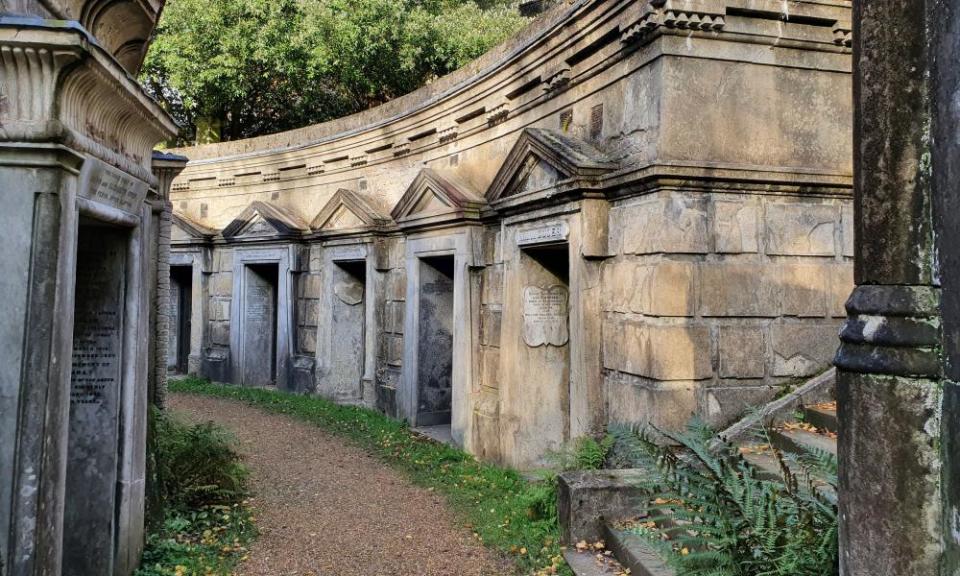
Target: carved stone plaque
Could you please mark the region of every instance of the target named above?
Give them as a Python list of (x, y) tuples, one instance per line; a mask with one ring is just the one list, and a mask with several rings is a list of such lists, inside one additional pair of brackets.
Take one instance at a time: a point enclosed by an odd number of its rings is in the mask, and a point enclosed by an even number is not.
[(148, 185), (144, 182), (115, 169), (100, 161), (89, 159), (84, 167), (79, 195), (90, 200), (119, 209), (138, 216), (148, 190)]
[(339, 281), (334, 284), (334, 293), (340, 301), (350, 306), (354, 306), (363, 302), (364, 286), (361, 282)]
[(569, 235), (569, 227), (566, 222), (558, 222), (536, 228), (518, 231), (516, 237), (518, 246), (523, 246), (550, 243), (566, 242)]
[(566, 345), (569, 340), (569, 291), (567, 287), (559, 285), (555, 285), (545, 288), (532, 286), (524, 288), (523, 299), (523, 317), (524, 321), (523, 334), (525, 343), (531, 347), (538, 347), (548, 345), (560, 347)]

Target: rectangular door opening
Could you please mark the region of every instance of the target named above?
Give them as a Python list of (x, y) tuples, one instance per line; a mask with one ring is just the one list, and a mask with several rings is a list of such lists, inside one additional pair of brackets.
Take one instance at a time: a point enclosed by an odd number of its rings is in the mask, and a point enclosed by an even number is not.
[(275, 386), (277, 377), (278, 304), (279, 282), (279, 265), (275, 263), (268, 264), (249, 264), (244, 267), (243, 289), (241, 306), (243, 315), (242, 334), (242, 384), (246, 386)]
[(187, 374), (190, 350), (191, 336), (192, 292), (193, 270), (192, 266), (170, 266), (170, 311), (168, 357), (168, 368), (172, 373)]
[(336, 399), (342, 401), (358, 401), (362, 399), (362, 381), (364, 374), (366, 325), (366, 261), (350, 261), (348, 262), (336, 262), (332, 269), (333, 276), (332, 321), (332, 340), (330, 366), (330, 375), (333, 380), (333, 394)]
[(455, 260), (453, 256), (421, 258), (419, 274), (419, 324), (417, 363), (417, 406), (416, 427), (445, 427), (448, 435), (452, 416), (452, 399), (454, 327), (454, 294)]
[(78, 234), (76, 273), (73, 345), (68, 434), (66, 485), (63, 536), (63, 575), (68, 576), (112, 576), (117, 521), (116, 500), (120, 445), (120, 402), (123, 377), (123, 351), (125, 314), (127, 256), (130, 239), (129, 231), (107, 227), (82, 219)]
[(522, 411), (517, 435), (526, 437), (516, 443), (531, 451), (529, 457), (542, 463), (545, 455), (561, 448), (570, 438), (570, 418), (569, 414), (571, 358), (570, 347), (570, 269), (569, 246), (564, 244), (524, 249), (520, 253), (520, 261), (522, 330), (517, 359), (518, 382), (527, 390), (526, 397), (538, 399)]

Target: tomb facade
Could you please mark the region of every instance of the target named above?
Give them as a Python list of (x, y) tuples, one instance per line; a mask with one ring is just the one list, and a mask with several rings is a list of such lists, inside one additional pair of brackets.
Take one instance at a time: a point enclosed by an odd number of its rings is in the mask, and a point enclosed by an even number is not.
[(778, 1), (759, 5), (732, 0), (588, 1), (561, 4), (538, 18), (526, 31), (459, 72), (378, 108), (332, 122), (268, 136), (173, 151), (192, 158), (171, 192), (182, 231), (174, 233), (174, 254), (209, 254), (198, 298), (210, 313), (201, 322), (199, 360), (191, 369), (216, 380), (238, 383), (244, 315), (237, 263), (245, 251), (268, 250), (289, 254), (277, 305), (283, 349), (277, 345), (277, 386), (375, 408), (420, 426), (449, 426), (453, 441), (480, 457), (524, 468), (543, 466), (550, 452), (615, 422), (648, 423), (675, 430), (695, 415), (720, 426), (779, 394), (785, 386), (829, 367), (853, 282), (850, 2), (792, 2), (787, 15)]
[(143, 545), (146, 463), (147, 403), (162, 389), (167, 363), (169, 228), (172, 210), (168, 195), (172, 179), (187, 163), (183, 157), (153, 154), (153, 145), (176, 134), (176, 125), (134, 81), (162, 3), (121, 0), (91, 9), (96, 2), (17, 0), (4, 3), (0, 24), (0, 80), (4, 104), (0, 108), (0, 175), (4, 204), (0, 220), (3, 309), (0, 326), (0, 575), (71, 574), (90, 576), (129, 575), (137, 567)]

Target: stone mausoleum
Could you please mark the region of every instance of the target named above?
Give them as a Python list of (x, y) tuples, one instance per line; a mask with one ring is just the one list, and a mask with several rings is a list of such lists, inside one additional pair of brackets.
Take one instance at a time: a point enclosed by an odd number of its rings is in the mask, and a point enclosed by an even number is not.
[(372, 407), (451, 439), (479, 457), (521, 468), (542, 466), (549, 451), (615, 422), (646, 422), (677, 429), (695, 414), (721, 426), (831, 365), (853, 280), (851, 13), (850, 1), (708, 0), (583, 0), (560, 3), (517, 37), (460, 71), (381, 107), (332, 122), (260, 138), (174, 150), (191, 161), (172, 185), (173, 224), (170, 266), (169, 368), (243, 386), (267, 386)]
[(0, 293), (3, 302), (0, 317), (0, 573), (4, 576), (127, 576), (138, 566), (144, 538), (145, 451), (149, 389), (158, 374), (165, 375), (166, 363), (155, 361), (165, 338), (166, 300), (159, 287), (170, 274), (166, 266), (171, 210), (167, 195), (172, 178), (185, 165), (185, 159), (152, 153), (154, 145), (173, 136), (178, 128), (134, 80), (163, 1), (155, 0), (7, 0), (0, 2), (0, 230)]

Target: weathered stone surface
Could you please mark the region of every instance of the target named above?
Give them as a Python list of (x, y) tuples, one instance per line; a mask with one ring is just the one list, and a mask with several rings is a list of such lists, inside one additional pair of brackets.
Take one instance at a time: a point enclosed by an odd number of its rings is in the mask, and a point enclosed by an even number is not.
[(483, 274), (483, 287), (481, 303), (486, 305), (493, 304), (501, 304), (503, 300), (502, 289), (503, 291), (503, 270), (502, 265), (492, 265), (485, 268)]
[(737, 415), (743, 415), (766, 404), (780, 393), (781, 389), (776, 386), (765, 385), (745, 386), (739, 386), (735, 384), (724, 383), (723, 385), (704, 387), (697, 393), (697, 412), (703, 419), (707, 423), (716, 429), (720, 429), (734, 422)]
[(789, 323), (791, 324), (773, 324), (770, 329), (774, 358), (773, 376), (795, 377), (812, 376), (822, 371), (831, 365), (839, 345), (839, 323), (830, 323), (815, 325)]
[(214, 296), (229, 296), (232, 294), (233, 284), (233, 277), (232, 273), (220, 273), (211, 275), (209, 286), (210, 294)]
[(601, 471), (586, 471), (566, 472), (558, 476), (558, 488), (557, 501), (562, 540), (564, 544), (573, 545), (583, 540), (593, 543), (602, 540), (604, 536), (602, 525), (604, 521), (614, 522), (634, 517), (638, 509), (642, 509), (645, 499), (641, 486), (649, 477), (642, 470), (603, 470)]
[(846, 316), (846, 303), (855, 288), (854, 275), (854, 271), (852, 265), (837, 265), (829, 268), (830, 291), (828, 296), (829, 314), (834, 317), (841, 318)]
[(298, 287), (298, 293), (301, 298), (319, 299), (322, 293), (322, 276), (318, 274), (304, 274), (300, 276), (300, 281)]
[(401, 366), (403, 362), (403, 337), (391, 335), (385, 336), (387, 355), (387, 363), (392, 366)]
[(764, 329), (760, 324), (751, 326), (725, 326), (720, 328), (719, 333), (720, 366), (719, 375), (723, 378), (761, 378), (765, 376), (766, 344)]
[(500, 364), (500, 353), (499, 349), (493, 348), (481, 348), (482, 361), (481, 366), (481, 379), (482, 385), (491, 388), (498, 388), (500, 380), (499, 372)]
[(782, 304), (781, 313), (785, 316), (812, 317), (824, 317), (827, 313), (827, 300), (832, 271), (834, 267), (826, 264), (791, 264), (780, 264), (780, 281), (782, 292)]
[(388, 275), (386, 281), (386, 299), (396, 301), (404, 301), (406, 298), (406, 277), (403, 269), (397, 269), (391, 271)]
[(210, 322), (210, 332), (211, 342), (215, 345), (228, 346), (230, 342), (230, 322)]
[(121, 403), (123, 348), (122, 337), (126, 242), (122, 233), (88, 229), (81, 231), (78, 243), (76, 308), (74, 326), (73, 367), (71, 378), (69, 434), (66, 485), (66, 507), (64, 511), (64, 573), (73, 576), (111, 576), (113, 572), (114, 540), (117, 528), (115, 514), (119, 432), (118, 415)]
[(696, 266), (693, 262), (663, 261), (656, 265), (639, 267), (634, 267), (633, 281), (626, 284), (625, 289), (633, 292), (630, 301), (630, 312), (656, 316), (690, 317), (694, 315), (696, 307), (696, 295), (694, 288)]
[(710, 237), (707, 226), (707, 204), (703, 198), (677, 195), (642, 202), (623, 208), (623, 252), (629, 254), (674, 253), (707, 253), (710, 249)]
[(418, 392), (416, 426), (430, 426), (450, 422), (452, 405), (453, 351), (454, 282), (448, 270), (423, 261), (420, 266), (419, 322), (418, 345), (417, 387)]
[(611, 423), (628, 423), (651, 424), (666, 430), (682, 430), (697, 411), (697, 397), (698, 383), (686, 381), (666, 382), (658, 382), (626, 374), (607, 373), (604, 379), (608, 418)]
[(242, 303), (243, 322), (241, 359), (242, 383), (247, 386), (265, 386), (274, 385), (276, 378), (277, 305), (277, 284), (276, 269), (247, 266), (244, 268), (245, 298)]
[(622, 364), (617, 369), (627, 373), (659, 380), (694, 380), (708, 378), (713, 375), (710, 330), (707, 326), (689, 325), (659, 325), (635, 321), (623, 322), (621, 336), (623, 341)]
[(305, 353), (315, 353), (317, 349), (317, 330), (313, 327), (300, 327), (298, 330), (298, 341), (300, 346), (300, 350)]
[(854, 257), (855, 253), (856, 222), (853, 201), (845, 201), (842, 206), (841, 211), (842, 241), (842, 256), (850, 258)]
[(499, 347), (500, 341), (502, 314), (502, 310), (491, 307), (484, 307), (481, 312), (481, 344), (485, 346), (492, 346)]
[(775, 255), (820, 256), (835, 256), (835, 234), (839, 212), (835, 206), (795, 202), (797, 203), (768, 203), (767, 208), (767, 253)]
[(757, 253), (759, 245), (758, 223), (760, 204), (758, 200), (728, 199), (719, 199), (714, 202), (714, 233), (716, 241), (716, 253)]
[(704, 264), (700, 266), (701, 287), (701, 302), (700, 313), (704, 316), (719, 317), (732, 316), (755, 317), (774, 317), (778, 315), (779, 303), (782, 296), (775, 267), (763, 264), (744, 264), (727, 261), (725, 262)]

